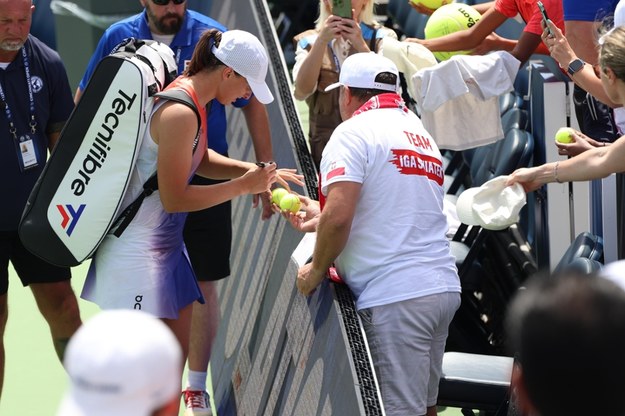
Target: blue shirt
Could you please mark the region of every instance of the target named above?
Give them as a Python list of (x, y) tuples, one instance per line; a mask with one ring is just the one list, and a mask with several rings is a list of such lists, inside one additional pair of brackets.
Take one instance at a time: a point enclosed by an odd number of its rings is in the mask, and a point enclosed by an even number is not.
[[(100, 40), (96, 49), (90, 60), (84, 76), (79, 85), (80, 89), (84, 91), (91, 76), (100, 60), (106, 56), (125, 38), (132, 37), (143, 39), (153, 39), (148, 24), (146, 11), (143, 12), (120, 21), (110, 26), (105, 32)], [(214, 29), (226, 32), (227, 28), (213, 19), (191, 10), (186, 10), (182, 27), (176, 35), (169, 46), (175, 53), (179, 73), (183, 72), (185, 65), (191, 58), (196, 44), (205, 30)], [(221, 154), (226, 154), (228, 149), (226, 137), (227, 124), (224, 106), (216, 100), (212, 101), (210, 112), (207, 116), (207, 135), (209, 147)], [(247, 105), (249, 100), (239, 99), (233, 105), (240, 107)]]
[[(21, 162), (18, 158), (17, 148), (13, 137), (9, 132), (9, 124), (4, 108), (0, 108), (0, 174), (2, 178), (0, 182), (0, 195), (3, 195), (3, 201), (0, 205), (0, 230), (17, 230), (20, 218), (28, 197), (44, 166), (47, 154), (48, 142), (48, 134), (60, 130), (60, 126), (68, 119), (74, 107), (71, 90), (65, 69), (58, 54), (33, 36), (30, 36), (24, 46), (28, 59), (33, 96), (35, 106), (36, 134), (32, 136), (38, 157), (38, 165), (23, 172), (20, 168)], [(22, 53), (20, 50), (16, 57), (5, 70), (0, 69), (0, 82), (11, 113), (17, 136), (30, 133), (29, 121), (30, 115), (29, 96)]]
[(564, 21), (600, 21), (607, 16), (612, 15), (619, 0), (563, 0)]

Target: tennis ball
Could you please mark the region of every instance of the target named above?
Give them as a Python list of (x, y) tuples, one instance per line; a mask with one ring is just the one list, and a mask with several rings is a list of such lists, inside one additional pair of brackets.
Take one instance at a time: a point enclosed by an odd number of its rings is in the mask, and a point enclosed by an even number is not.
[(446, 4), (452, 3), (455, 0), (409, 0), (413, 3), (430, 9), (435, 10)]
[[(473, 26), (480, 20), (481, 16), (479, 12), (472, 7), (462, 3), (450, 3), (442, 6), (433, 12), (429, 18), (424, 29), (425, 39), (432, 39), (444, 36), (461, 30), (465, 30)], [(442, 52), (432, 52), (439, 61), (443, 61), (457, 54), (467, 54), (471, 51), (463, 50), (464, 51)]]
[(277, 187), (279, 188), (275, 188), (272, 192), (272, 202), (277, 205), (279, 206), (282, 198), (289, 193), (286, 189)]
[(572, 136), (574, 130), (568, 127), (563, 127), (559, 129), (558, 130), (555, 135), (555, 139), (557, 142), (564, 143), (570, 143), (574, 142), (574, 140)]
[(298, 212), (301, 206), (300, 198), (296, 195), (291, 193), (288, 193), (282, 197), (279, 204), (281, 209), (290, 211), (294, 213)]

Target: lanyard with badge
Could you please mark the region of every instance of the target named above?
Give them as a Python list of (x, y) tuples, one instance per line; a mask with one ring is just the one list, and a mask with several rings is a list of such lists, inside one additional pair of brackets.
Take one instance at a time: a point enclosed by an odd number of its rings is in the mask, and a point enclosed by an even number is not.
[(9, 126), (9, 132), (15, 144), (18, 158), (20, 162), (20, 168), (22, 172), (38, 166), (37, 150), (34, 144), (34, 138), (37, 132), (37, 123), (35, 117), (35, 107), (33, 91), (32, 87), (29, 63), (25, 47), (21, 48), (28, 91), (30, 118), (29, 123), (30, 131), (26, 133), (18, 135), (18, 132), (13, 120), (13, 116), (5, 93), (0, 83), (0, 98), (4, 104), (4, 108)]

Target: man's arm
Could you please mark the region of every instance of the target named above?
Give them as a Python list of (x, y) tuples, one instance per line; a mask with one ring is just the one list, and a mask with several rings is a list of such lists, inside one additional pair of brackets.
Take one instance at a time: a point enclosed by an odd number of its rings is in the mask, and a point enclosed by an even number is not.
[(325, 205), (320, 217), (317, 229), (317, 236), (312, 263), (299, 269), (297, 281), (297, 288), (305, 295), (310, 295), (323, 280), (329, 267), (344, 248), (348, 240), (354, 215), (362, 186), (362, 184), (354, 182), (338, 182), (328, 186), (328, 192)]
[(261, 103), (253, 96), (245, 107), (242, 108), (252, 140), (257, 161), (263, 161), (265, 162), (273, 160), (272, 146), (270, 129), (267, 110), (265, 106)]
[[(267, 110), (264, 104), (260, 103), (255, 96), (252, 96), (247, 105), (242, 108), (254, 147), (255, 155), (257, 161), (265, 162), (273, 160), (271, 136)], [(264, 193), (260, 195), (254, 195), (253, 202), (253, 206), (256, 207), (260, 197), (262, 205), (262, 209), (261, 220), (269, 219), (273, 213), (271, 202), (267, 194)]]
[(579, 58), (593, 66), (598, 65), (598, 52), (596, 40), (597, 38), (597, 22), (581, 21), (572, 21), (565, 21), (565, 30), (566, 38), (574, 52)]

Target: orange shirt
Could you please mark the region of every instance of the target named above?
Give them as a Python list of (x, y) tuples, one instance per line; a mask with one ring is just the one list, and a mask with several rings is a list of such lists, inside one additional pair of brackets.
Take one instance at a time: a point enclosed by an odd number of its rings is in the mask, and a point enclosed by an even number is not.
[[(495, 9), (500, 13), (509, 18), (513, 18), (519, 13), (526, 24), (524, 32), (536, 34), (540, 36), (543, 32), (541, 24), (542, 16), (536, 4), (537, 0), (496, 0), (495, 5)], [(564, 24), (562, 0), (542, 0), (550, 20), (560, 29), (564, 32)], [(549, 55), (549, 51), (542, 41), (535, 51), (537, 53)]]

